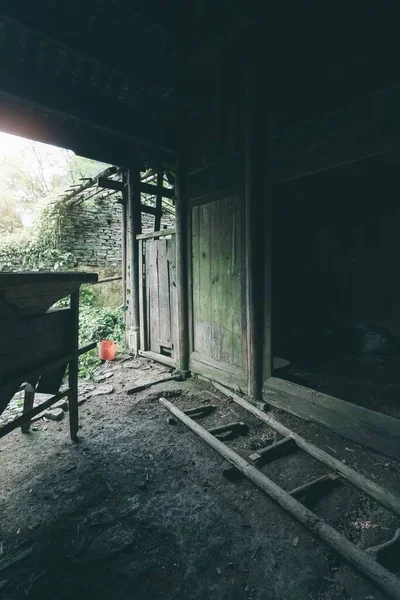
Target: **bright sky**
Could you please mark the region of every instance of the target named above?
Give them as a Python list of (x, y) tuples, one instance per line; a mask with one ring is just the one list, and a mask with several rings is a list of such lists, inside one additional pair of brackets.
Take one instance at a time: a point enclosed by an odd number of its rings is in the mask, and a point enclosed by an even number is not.
[[(20, 155), (26, 149), (30, 148), (32, 141), (24, 138), (1, 132), (0, 133), (0, 157), (5, 157), (9, 158), (16, 155)], [(35, 142), (49, 157), (51, 163), (53, 161), (57, 163), (65, 161), (65, 153), (70, 153), (70, 151), (46, 144)]]

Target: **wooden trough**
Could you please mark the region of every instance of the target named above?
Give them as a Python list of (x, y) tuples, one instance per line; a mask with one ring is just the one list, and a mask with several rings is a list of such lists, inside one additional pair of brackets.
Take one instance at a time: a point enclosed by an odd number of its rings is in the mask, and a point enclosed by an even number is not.
[[(24, 431), (28, 431), (30, 418), (66, 395), (69, 399), (71, 437), (76, 440), (78, 425), (77, 384), (78, 378), (78, 357), (80, 352), (78, 348), (79, 313), (79, 289), (81, 284), (98, 282), (97, 274), (74, 272), (57, 273), (49, 272), (0, 273), (0, 328), (3, 342), (0, 346), (0, 414), (4, 411), (12, 398), (22, 385), (27, 383), (23, 416), (0, 428), (0, 438), (13, 429), (25, 424)], [(53, 395), (40, 406), (33, 409), (34, 391)], [(51, 308), (58, 300), (70, 296), (69, 308)], [(69, 380), (67, 389), (59, 392), (66, 370), (69, 364)], [(93, 345), (82, 350), (88, 351)]]

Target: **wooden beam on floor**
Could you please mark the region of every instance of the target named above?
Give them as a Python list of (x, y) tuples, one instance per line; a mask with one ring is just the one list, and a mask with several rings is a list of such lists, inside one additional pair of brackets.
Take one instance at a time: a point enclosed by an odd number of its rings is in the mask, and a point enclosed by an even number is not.
[(394, 418), (314, 390), (279, 378), (272, 377), (263, 385), (263, 399), (270, 404), (303, 419), (317, 423), (357, 443), (392, 457), (400, 459), (400, 421)]
[(351, 483), (379, 502), (384, 506), (399, 516), (400, 516), (400, 498), (384, 488), (335, 458), (306, 440), (295, 432), (269, 415), (261, 411), (243, 398), (232, 392), (218, 383), (214, 383), (214, 387), (233, 400), (237, 404), (251, 413), (274, 430), (285, 437), (293, 437), (298, 447), (323, 464), (334, 471), (339, 473)]
[(324, 542), (386, 594), (396, 600), (400, 600), (400, 582), (398, 578), (380, 565), (368, 554), (353, 544), (314, 513), (305, 507), (256, 468), (219, 440), (164, 398), (160, 398), (160, 402), (166, 409), (183, 423), (227, 461), (234, 466), (254, 484), (316, 536)]

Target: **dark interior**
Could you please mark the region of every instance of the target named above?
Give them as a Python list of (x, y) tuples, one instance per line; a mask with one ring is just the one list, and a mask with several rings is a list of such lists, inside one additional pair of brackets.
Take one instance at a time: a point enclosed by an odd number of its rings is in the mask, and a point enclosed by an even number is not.
[(390, 413), (398, 406), (400, 351), (400, 281), (398, 276), (400, 208), (398, 202), (398, 154), (390, 154), (276, 186), (274, 196), (273, 259), (273, 355), (292, 361), (290, 366), (276, 371), (277, 375), (363, 405)]

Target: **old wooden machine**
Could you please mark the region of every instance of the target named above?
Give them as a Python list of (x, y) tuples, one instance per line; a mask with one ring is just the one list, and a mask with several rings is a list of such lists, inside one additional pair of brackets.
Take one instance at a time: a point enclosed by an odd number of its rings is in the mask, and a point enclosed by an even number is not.
[[(95, 347), (95, 342), (79, 350), (78, 343), (79, 319), (79, 290), (82, 283), (96, 283), (98, 278), (97, 274), (77, 272), (19, 272), (15, 273), (0, 273), (0, 327), (2, 343), (0, 345), (0, 414), (4, 411), (10, 401), (18, 390), (25, 389), (23, 415), (0, 428), (0, 438), (20, 426), (25, 433), (29, 431), (30, 419), (66, 396), (69, 400), (70, 432), (72, 440), (77, 440), (78, 424), (78, 363), (79, 355)], [(52, 395), (38, 406), (34, 407), (34, 393)], [(69, 296), (69, 306), (58, 308), (52, 308), (56, 302)], [(62, 385), (68, 365), (68, 386)]]

